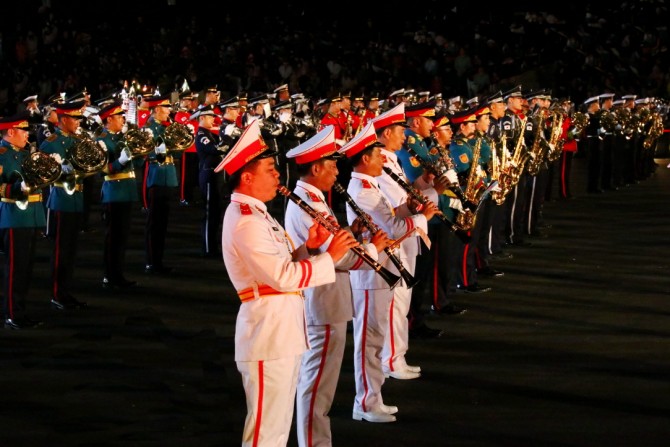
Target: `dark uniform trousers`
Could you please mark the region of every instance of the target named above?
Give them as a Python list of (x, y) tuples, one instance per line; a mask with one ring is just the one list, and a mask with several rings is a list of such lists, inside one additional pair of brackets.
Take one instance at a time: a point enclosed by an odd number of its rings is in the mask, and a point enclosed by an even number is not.
[(536, 176), (528, 176), (526, 186), (525, 227), (524, 235), (534, 235), (537, 231), (537, 226), (541, 219), (548, 178), (548, 169), (541, 167)]
[(563, 151), (560, 158), (559, 171), (559, 197), (562, 199), (567, 199), (572, 197), (571, 188), (571, 175), (572, 163), (575, 152), (569, 151)]
[(33, 268), (37, 228), (7, 228), (1, 230), (3, 247), (5, 254), (4, 272), (3, 276), (4, 280), (3, 288), (4, 296), (3, 307), (4, 317), (19, 320), (25, 316), (26, 298), (30, 287)]
[(456, 292), (457, 274), (456, 269), (462, 244), (458, 238), (442, 222), (438, 224), (428, 224), (428, 236), (431, 242), (431, 250), (422, 244), (421, 249), (421, 254), (417, 257), (415, 269), (415, 277), (418, 281), (412, 290), (409, 314), (408, 316), (410, 328), (416, 328), (421, 326), (425, 319), (425, 310), (422, 305), (428, 296), (432, 305), (437, 311), (451, 304), (451, 298)]
[[(210, 256), (219, 255), (221, 251), (221, 235), (222, 213), (224, 208), (230, 201), (230, 194), (225, 193), (229, 190), (223, 186), (223, 176), (220, 174), (215, 174), (212, 169), (201, 169), (200, 174), (199, 185), (203, 201), (203, 215), (201, 227), (202, 243), (202, 253), (206, 256)], [(224, 194), (226, 202), (224, 205)]]
[(146, 244), (146, 264), (154, 266), (163, 266), (163, 260), (170, 207), (170, 201), (174, 199), (176, 187), (160, 186), (152, 186), (147, 188), (147, 214), (145, 240)]
[(130, 232), (133, 202), (108, 202), (102, 204), (103, 212), (103, 220), (106, 229), (104, 243), (104, 273), (106, 278), (112, 283), (124, 281), (124, 277), (125, 255)]
[(179, 198), (180, 202), (189, 202), (193, 201), (193, 190), (195, 186), (199, 175), (198, 158), (197, 152), (193, 151), (184, 151), (180, 158), (180, 182)]
[(525, 211), (526, 195), (527, 190), (526, 187), (527, 180), (529, 176), (525, 171), (519, 177), (518, 182), (507, 195), (506, 202), (506, 212), (505, 239), (508, 244), (516, 244), (522, 242), (524, 238), (526, 217)]
[(505, 224), (505, 217), (504, 213), (505, 207), (505, 202), (499, 205), (495, 201), (491, 200), (490, 209), (490, 214), (491, 224), (487, 236), (487, 247), (489, 255), (496, 254), (502, 252), (505, 238), (504, 232)]
[(588, 159), (587, 164), (587, 192), (596, 192), (599, 188), (602, 165), (602, 147), (600, 138), (596, 136), (587, 136), (587, 155)]
[(63, 302), (72, 297), (71, 292), (73, 280), (74, 265), (76, 257), (79, 234), (82, 227), (83, 217), (83, 212), (77, 212), (59, 211), (50, 209), (48, 223), (49, 228), (48, 234), (54, 243), (51, 260), (52, 278), (52, 298), (58, 301)]
[(612, 183), (614, 187), (624, 186), (626, 182), (625, 177), (625, 154), (626, 140), (623, 135), (613, 135), (612, 160)]
[[(457, 261), (457, 281), (459, 285), (466, 287), (477, 284), (477, 252), (487, 219), (485, 216), (487, 207), (486, 202), (487, 198), (479, 207), (476, 214), (475, 223), (469, 233), (471, 241), (466, 244), (461, 244), (460, 254)], [(482, 262), (487, 262), (486, 258), (482, 258)]]
[(613, 184), (614, 160), (614, 135), (610, 133), (603, 135), (601, 146), (602, 154), (602, 165), (601, 180), (600, 184), (602, 189), (612, 189)]
[(480, 230), (478, 241), (476, 241), (476, 267), (479, 269), (487, 267), (489, 263), (490, 247), (490, 236), (494, 221), (496, 205), (489, 194), (483, 201), (478, 212), (477, 220), (481, 220), (482, 229)]

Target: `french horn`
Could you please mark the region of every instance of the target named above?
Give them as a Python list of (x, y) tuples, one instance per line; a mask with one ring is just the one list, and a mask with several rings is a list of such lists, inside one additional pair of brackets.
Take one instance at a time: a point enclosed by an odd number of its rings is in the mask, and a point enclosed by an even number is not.
[(108, 156), (107, 152), (100, 144), (88, 137), (84, 136), (78, 138), (74, 145), (69, 148), (66, 158), (72, 166), (73, 170), (73, 174), (68, 174), (63, 181), (63, 187), (67, 194), (73, 194), (76, 189), (76, 185), (79, 179), (93, 175), (99, 172), (104, 168), (108, 161)]
[(124, 133), (123, 138), (119, 144), (123, 151), (127, 151), (129, 158), (145, 156), (154, 150), (153, 134), (150, 130), (133, 127), (128, 130)]
[[(47, 154), (39, 151), (34, 151), (27, 156), (22, 163), (22, 168), (23, 174), (18, 174), (22, 179), (30, 190), (38, 190), (58, 180), (61, 174), (61, 165), (53, 158)], [(28, 205), (28, 200), (21, 201), (17, 200), (15, 203), (20, 210), (25, 210)]]
[(174, 152), (178, 152), (186, 150), (193, 144), (195, 137), (186, 124), (175, 122), (173, 122), (166, 128), (162, 137), (168, 151)]

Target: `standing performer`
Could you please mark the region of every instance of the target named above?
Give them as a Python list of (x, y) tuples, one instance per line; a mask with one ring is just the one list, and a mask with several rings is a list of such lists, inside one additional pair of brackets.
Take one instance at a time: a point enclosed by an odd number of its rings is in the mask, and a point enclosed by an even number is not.
[[(38, 326), (40, 322), (30, 319), (26, 314), (26, 301), (32, 279), (37, 231), (45, 226), (46, 220), (40, 190), (44, 185), (34, 185), (26, 181), (28, 176), (24, 169), (25, 160), (30, 157), (28, 142), (30, 127), (28, 111), (20, 114), (0, 119), (0, 196), (0, 231), (5, 258), (2, 293), (4, 327), (15, 330)], [(46, 156), (55, 165), (53, 179), (60, 175), (60, 164)]]
[[(332, 438), (329, 414), (335, 393), (340, 372), (346, 341), (347, 322), (353, 319), (353, 309), (349, 271), (370, 268), (355, 253), (349, 251), (336, 265), (336, 283), (305, 289), (305, 306), (310, 349), (303, 356), (297, 388), (297, 408), (296, 412), (298, 443), (301, 447), (332, 445)], [(326, 203), (324, 193), (332, 188), (337, 178), (338, 171), (336, 163), (341, 156), (336, 149), (333, 126), (328, 126), (304, 143), (289, 151), (285, 156), (297, 165), (296, 170), (299, 176), (294, 193), (313, 209), (336, 222), (334, 214)], [(288, 235), (297, 244), (304, 243), (309, 234), (309, 229), (313, 224), (313, 219), (293, 202), (289, 202), (286, 210), (285, 223)], [(387, 246), (389, 242), (385, 233), (380, 231), (372, 238), (373, 243), (363, 246), (377, 260), (377, 253)], [(319, 250), (324, 253), (333, 238), (329, 239)], [(362, 227), (359, 222), (355, 221), (356, 228)]]
[(225, 267), (241, 301), (237, 317), (235, 333), (235, 358), (246, 394), (247, 413), (241, 446), (286, 446), (290, 433), (296, 396), (296, 389), (302, 357), (308, 346), (302, 290), (334, 282), (336, 277), (334, 264), (340, 260), (350, 248), (360, 245), (346, 230), (338, 230), (325, 253), (320, 253), (320, 248), (332, 234), (324, 227), (315, 223), (309, 228), (309, 236), (304, 244), (296, 248), (278, 221), (268, 213), (266, 203), (275, 198), (279, 184), (279, 175), (274, 160), (275, 152), (271, 152), (261, 137), (258, 122), (254, 121), (246, 129), (214, 172), (224, 170), (229, 177), (233, 193), (223, 221), (222, 245)]

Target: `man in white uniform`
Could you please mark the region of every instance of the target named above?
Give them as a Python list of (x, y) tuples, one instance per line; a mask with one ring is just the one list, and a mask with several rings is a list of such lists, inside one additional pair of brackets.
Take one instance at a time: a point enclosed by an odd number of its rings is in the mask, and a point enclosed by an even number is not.
[(298, 374), (302, 355), (308, 349), (302, 289), (335, 282), (334, 263), (340, 260), (348, 250), (358, 244), (351, 234), (344, 230), (337, 231), (325, 254), (318, 250), (332, 234), (323, 227), (315, 223), (309, 230), (309, 236), (304, 244), (296, 248), (279, 223), (269, 214), (265, 203), (276, 197), (280, 177), (272, 154), (261, 137), (258, 123), (254, 121), (214, 171), (226, 170), (233, 192), (223, 220), (222, 249), (226, 269), (241, 301), (236, 321), (235, 340), (235, 358), (246, 394), (247, 412), (242, 442), (242, 446), (286, 446), (291, 427)]
[[(353, 311), (349, 270), (368, 269), (372, 267), (350, 250), (336, 265), (336, 283), (305, 289), (305, 306), (310, 349), (303, 355), (297, 389), (296, 419), (298, 442), (301, 447), (333, 446), (329, 414), (337, 386), (346, 342), (347, 322), (353, 319)], [(327, 126), (323, 130), (287, 153), (286, 157), (294, 163), (299, 178), (293, 192), (315, 211), (325, 216), (337, 226), (337, 221), (331, 208), (327, 205), (324, 191), (329, 191), (338, 178), (337, 159), (343, 156), (337, 152), (334, 126)], [(304, 242), (313, 223), (312, 217), (291, 200), (285, 213), (285, 227), (290, 238), (298, 245)], [(385, 233), (380, 230), (364, 248), (375, 261), (379, 252), (390, 243)], [(359, 234), (360, 224), (355, 221), (351, 228), (353, 234)], [(319, 250), (326, 251), (330, 243), (330, 238)]]

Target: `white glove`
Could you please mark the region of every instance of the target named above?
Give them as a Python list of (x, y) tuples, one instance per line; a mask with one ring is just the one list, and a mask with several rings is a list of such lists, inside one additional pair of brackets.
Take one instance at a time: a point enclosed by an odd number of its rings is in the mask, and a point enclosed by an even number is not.
[(450, 169), (446, 171), (444, 175), (445, 175), (447, 179), (450, 184), (458, 183), (458, 177), (456, 172), (454, 169)]
[(62, 159), (59, 153), (53, 153), (49, 155), (60, 164), (62, 164)]
[(23, 192), (29, 192), (30, 190), (30, 188), (26, 185), (25, 181), (22, 181), (20, 185), (22, 193)]
[(291, 114), (289, 113), (280, 113), (279, 116), (279, 121), (283, 123), (285, 123), (289, 122), (291, 118)]
[(601, 135), (606, 133), (606, 130), (602, 127), (597, 130), (598, 135)]
[(477, 165), (475, 173), (477, 177), (481, 177), (483, 176), (483, 172), (481, 166), (482, 165)]
[(461, 200), (457, 198), (450, 198), (449, 201), (449, 206), (450, 208), (458, 210), (459, 212), (463, 212), (464, 210)]
[(236, 127), (234, 124), (230, 124), (226, 126), (224, 130), (224, 134), (228, 136), (232, 136), (235, 132)]
[(195, 128), (193, 124), (189, 123), (185, 125), (189, 130), (191, 134), (195, 134)]
[(499, 184), (496, 184), (489, 190), (493, 192), (498, 192), (502, 191), (501, 186), (500, 188)]
[(555, 149), (556, 145), (552, 143), (548, 143), (548, 145), (551, 151), (553, 152)]
[(155, 148), (155, 153), (158, 154), (163, 154), (163, 155), (167, 153), (167, 149), (165, 143), (163, 143), (161, 144)]
[(127, 150), (122, 150), (119, 156), (118, 161), (123, 165), (124, 165), (131, 159)]
[(74, 171), (74, 169), (71, 163), (67, 160), (61, 164), (62, 169), (62, 173), (66, 175), (72, 174)]

